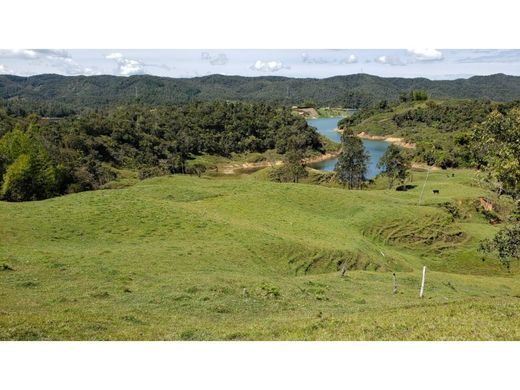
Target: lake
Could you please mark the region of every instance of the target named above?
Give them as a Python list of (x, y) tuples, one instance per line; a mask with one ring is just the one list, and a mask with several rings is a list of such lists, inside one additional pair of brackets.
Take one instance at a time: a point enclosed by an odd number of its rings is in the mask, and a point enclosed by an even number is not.
[[(371, 179), (381, 172), (376, 165), (386, 150), (389, 145), (387, 142), (374, 140), (362, 140), (365, 148), (370, 156), (367, 173), (367, 178)], [(340, 142), (341, 134), (333, 130), (337, 128), (337, 124), (343, 117), (335, 117), (331, 118), (326, 118), (310, 119), (306, 122), (311, 126), (315, 127), (319, 133), (336, 142)], [(337, 161), (335, 157), (334, 159), (327, 160), (311, 164), (308, 165), (315, 169), (326, 171), (333, 171)]]

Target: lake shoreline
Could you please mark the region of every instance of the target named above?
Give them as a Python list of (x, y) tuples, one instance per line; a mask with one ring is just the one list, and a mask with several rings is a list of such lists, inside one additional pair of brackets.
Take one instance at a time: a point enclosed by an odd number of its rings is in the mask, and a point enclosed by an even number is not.
[(340, 151), (330, 151), (325, 153), (320, 156), (310, 157), (303, 160), (304, 165), (305, 164), (311, 164), (320, 162), (334, 159), (338, 157), (340, 153)]
[[(417, 144), (413, 143), (406, 142), (401, 138), (397, 137), (387, 136), (372, 135), (365, 132), (361, 132), (356, 134), (357, 137), (363, 139), (379, 141), (383, 141), (392, 144), (408, 149), (415, 149)], [(343, 133), (344, 129), (336, 128), (333, 130), (339, 133)]]
[[(283, 165), (283, 160), (277, 160), (275, 161), (262, 161), (258, 162), (229, 164), (218, 167), (218, 171), (224, 174), (235, 174), (237, 170), (248, 170), (263, 169), (263, 168), (279, 166)], [(340, 152), (338, 151), (329, 151), (321, 155), (304, 158), (302, 161), (303, 164), (312, 164), (334, 159), (338, 157)]]

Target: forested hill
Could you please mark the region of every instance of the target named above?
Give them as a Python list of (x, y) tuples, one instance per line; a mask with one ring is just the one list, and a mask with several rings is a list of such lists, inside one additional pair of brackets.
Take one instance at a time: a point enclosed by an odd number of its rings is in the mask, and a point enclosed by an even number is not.
[(59, 110), (77, 110), (83, 107), (101, 107), (106, 105), (139, 101), (148, 104), (156, 104), (183, 103), (196, 100), (204, 101), (218, 99), (256, 101), (289, 104), (300, 104), (311, 101), (320, 106), (339, 106), (355, 108), (366, 106), (384, 99), (393, 100), (398, 98), (400, 92), (412, 90), (425, 90), (434, 98), (485, 98), (496, 101), (508, 101), (520, 99), (520, 77), (498, 74), (486, 76), (477, 76), (466, 79), (432, 81), (425, 78), (385, 78), (364, 74), (331, 77), (326, 79), (292, 78), (268, 76), (260, 77), (250, 77), (215, 75), (193, 78), (170, 78), (145, 75), (128, 77), (110, 76), (64, 76), (51, 74), (28, 77), (21, 77), (9, 75), (0, 75), (0, 97), (5, 105), (17, 106), (17, 99), (25, 100), (24, 107), (31, 103), (33, 108), (60, 114)]

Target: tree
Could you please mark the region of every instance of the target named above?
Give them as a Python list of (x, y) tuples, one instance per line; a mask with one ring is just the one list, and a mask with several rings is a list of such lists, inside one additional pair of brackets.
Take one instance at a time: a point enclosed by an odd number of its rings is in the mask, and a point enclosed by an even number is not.
[(57, 186), (56, 171), (48, 154), (41, 143), (26, 133), (19, 129), (15, 129), (0, 139), (0, 197), (10, 201), (22, 201), (42, 199), (53, 195), (56, 191)]
[(273, 181), (284, 182), (291, 182), (298, 183), (300, 178), (304, 177), (308, 174), (302, 161), (304, 156), (301, 140), (297, 137), (290, 137), (287, 141), (287, 149), (283, 160), (284, 164), (280, 167), (272, 169), (270, 176)]
[(298, 149), (289, 149), (285, 155), (284, 162), (284, 166), (289, 179), (294, 183), (298, 183), (300, 178), (307, 176), (307, 172), (302, 162), (303, 156), (303, 152)]
[(1, 197), (10, 201), (23, 201), (43, 199), (52, 195), (55, 188), (56, 181), (54, 169), (37, 155), (33, 155), (21, 154), (7, 169), (4, 175), (2, 186), (0, 192)]
[(335, 167), (337, 178), (340, 183), (344, 185), (348, 185), (348, 189), (360, 188), (366, 179), (367, 166), (369, 158), (369, 156), (365, 149), (361, 139), (355, 136), (351, 130), (345, 129), (341, 138), (342, 149)]
[[(19, 128), (14, 129), (3, 136), (0, 140), (0, 156), (2, 156), (3, 163), (4, 169), (10, 163), (17, 159), (18, 156), (22, 154), (27, 154), (31, 152), (34, 148), (34, 144), (28, 134), (24, 132)], [(0, 170), (0, 174), (4, 173)]]
[(410, 168), (410, 160), (403, 150), (395, 145), (391, 144), (386, 150), (377, 165), (382, 170), (382, 174), (388, 177), (388, 189), (392, 188), (396, 179), (402, 185), (408, 176)]
[(520, 224), (518, 223), (502, 228), (493, 239), (484, 241), (480, 244), (480, 249), (485, 252), (498, 254), (499, 261), (509, 269), (511, 262), (520, 260)]
[(411, 92), (411, 100), (416, 101), (424, 101), (428, 100), (429, 97), (427, 92), (422, 90), (415, 90)]
[(418, 101), (424, 101), (428, 100), (429, 97), (427, 92), (422, 90), (413, 90), (409, 92), (401, 92), (399, 95), (399, 99), (401, 102)]
[(493, 111), (483, 123), (475, 129), (473, 144), (476, 157), (487, 171), (491, 179), (497, 183), (499, 194), (505, 193), (511, 196), (516, 202), (516, 212), (511, 215), (512, 223), (499, 231), (493, 239), (481, 242), (480, 249), (486, 252), (498, 254), (499, 261), (509, 269), (511, 261), (520, 260), (520, 223), (519, 219), (520, 203), (520, 142), (520, 108), (516, 107), (503, 114), (497, 110)]
[(481, 166), (485, 168), (491, 180), (498, 183), (497, 193), (501, 194), (505, 193), (511, 195), (515, 200), (520, 194), (520, 141), (520, 108), (516, 107), (504, 114), (496, 110), (492, 112), (484, 122), (475, 129), (474, 138), (472, 143), (475, 156)]
[(303, 107), (308, 108), (316, 108), (317, 105), (316, 105), (315, 101), (308, 99), (309, 100), (305, 100), (303, 104)]

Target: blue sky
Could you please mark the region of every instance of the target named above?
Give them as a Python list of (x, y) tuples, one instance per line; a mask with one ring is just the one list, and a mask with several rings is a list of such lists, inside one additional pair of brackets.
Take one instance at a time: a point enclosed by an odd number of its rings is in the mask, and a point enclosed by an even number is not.
[(451, 79), (498, 73), (520, 75), (520, 50), (468, 49), (461, 50), (425, 49), (396, 50), (324, 49), (309, 50), (303, 49), (277, 50), (164, 50), (144, 49), (120, 50), (74, 49), (68, 50), (46, 49), (10, 49), (0, 51), (0, 74), (12, 74), (24, 76), (45, 73), (54, 73), (66, 75), (89, 75), (106, 74), (126, 76), (141, 74), (175, 77), (193, 77), (211, 74), (241, 75), (248, 76), (270, 75), (323, 78), (338, 75), (365, 73), (386, 77), (424, 77), (432, 79)]

